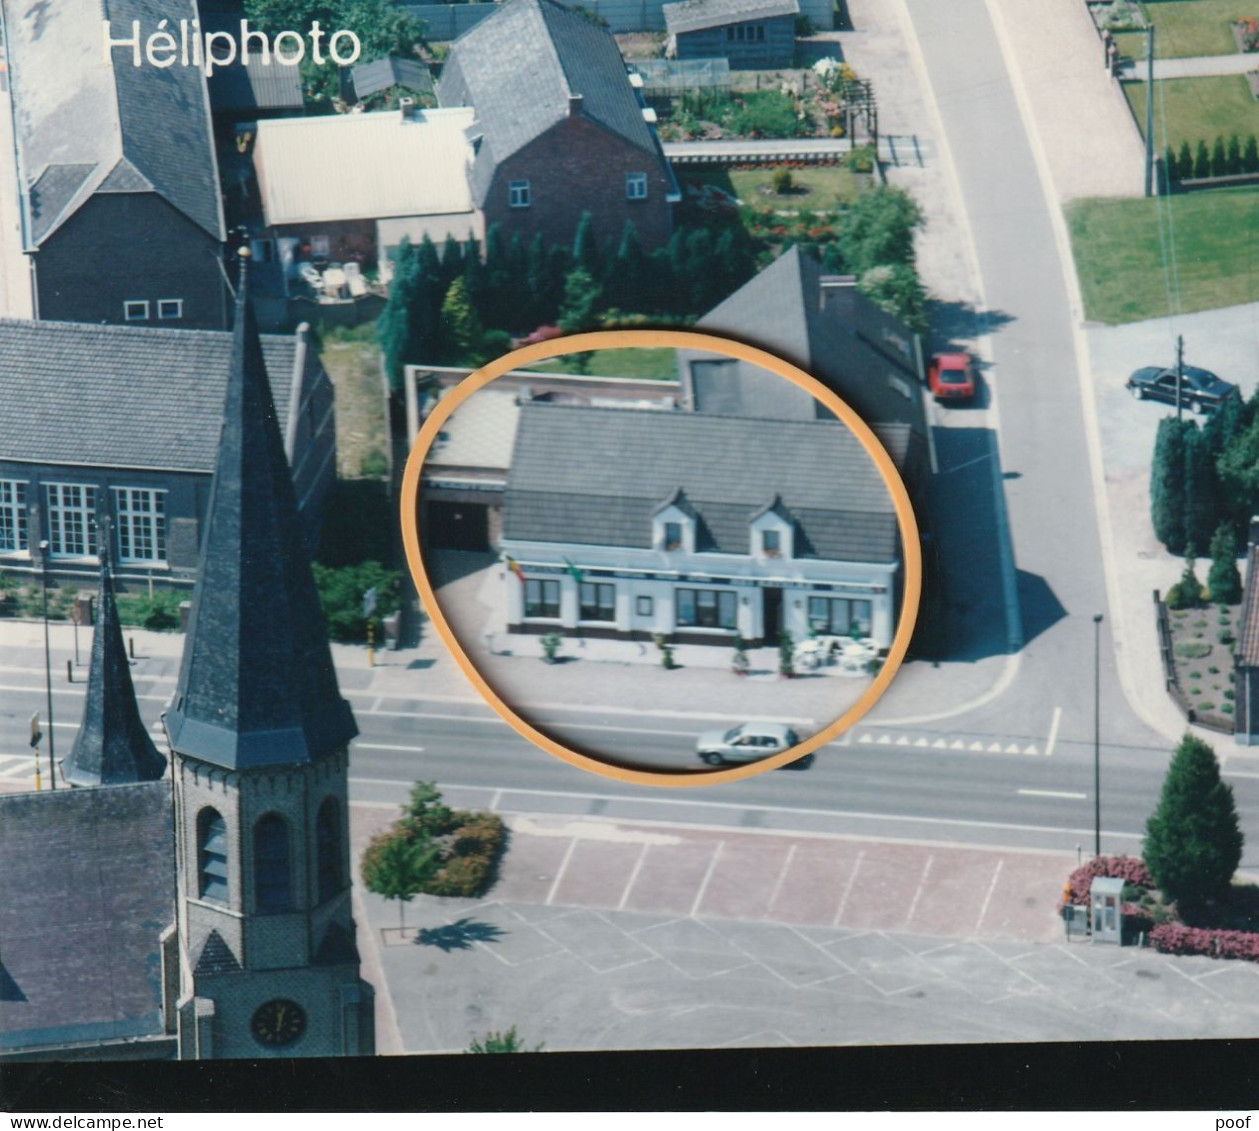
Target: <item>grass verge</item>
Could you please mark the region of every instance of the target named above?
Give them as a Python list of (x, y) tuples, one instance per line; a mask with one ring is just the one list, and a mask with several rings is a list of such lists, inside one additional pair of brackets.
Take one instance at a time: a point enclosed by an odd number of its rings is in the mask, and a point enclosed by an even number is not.
[(1065, 209), (1087, 319), (1112, 325), (1259, 301), (1259, 187), (1215, 190), (1157, 200), (1135, 199), (1084, 199), (1070, 202)]
[(794, 189), (784, 194), (775, 193), (772, 188), (773, 174), (778, 167), (685, 171), (680, 179), (701, 184), (713, 184), (736, 197), (744, 204), (755, 206), (768, 206), (777, 210), (830, 210), (840, 205), (853, 203), (862, 190), (853, 173), (845, 166), (833, 165), (791, 169)]
[[(1196, 78), (1161, 80), (1155, 82), (1154, 133), (1156, 148), (1160, 152), (1169, 145), (1176, 151), (1185, 140), (1195, 149), (1198, 142), (1204, 140), (1210, 148), (1217, 136), (1228, 137), (1235, 133), (1243, 140), (1253, 134), (1259, 134), (1259, 103), (1251, 94), (1245, 75), (1228, 75)], [(1145, 83), (1124, 83), (1123, 88), (1143, 137), (1145, 129)]]
[[(1255, 5), (1247, 0), (1145, 0), (1142, 6), (1148, 20), (1155, 25), (1155, 58), (1175, 58), (1230, 54), (1237, 53), (1237, 46), (1231, 30), (1231, 21), (1256, 16)], [(1140, 46), (1138, 57), (1145, 58), (1144, 46)]]
[(381, 354), (376, 341), (374, 323), (349, 330), (334, 329), (323, 334), (320, 355), (336, 393), (337, 466), (339, 477), (352, 478), (385, 474), (387, 442)]
[[(623, 349), (591, 351), (584, 373), (594, 376), (632, 378), (650, 380), (675, 380), (677, 376), (675, 351), (670, 348)], [(564, 357), (556, 358), (529, 366), (531, 370), (541, 372), (575, 374), (583, 372), (579, 356), (570, 354)]]

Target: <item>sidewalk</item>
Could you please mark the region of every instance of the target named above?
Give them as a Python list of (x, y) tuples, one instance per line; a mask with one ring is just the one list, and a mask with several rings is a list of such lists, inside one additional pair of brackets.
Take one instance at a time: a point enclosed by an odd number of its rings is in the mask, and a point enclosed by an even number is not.
[[(1259, 57), (1253, 54), (1236, 54), (1170, 59), (1156, 59), (1154, 65), (1154, 80), (1241, 74), (1259, 70)], [(1123, 77), (1127, 80), (1144, 81), (1147, 73), (1146, 61), (1136, 61), (1124, 68)]]
[[(407, 930), (399, 932), (397, 906), (364, 892), (359, 935), (365, 974), (378, 988), (378, 1047), (382, 1053), (458, 1051), (487, 1032), (515, 1026), (526, 1044), (560, 1050), (1173, 1038), (1251, 1036), (1259, 1025), (1259, 967), (1064, 940), (1055, 901), (1075, 856), (939, 845), (517, 815), (510, 819), (511, 845), (495, 888), (481, 901), (420, 897), (406, 909)], [(394, 816), (389, 809), (353, 806), (351, 819), (356, 851)]]

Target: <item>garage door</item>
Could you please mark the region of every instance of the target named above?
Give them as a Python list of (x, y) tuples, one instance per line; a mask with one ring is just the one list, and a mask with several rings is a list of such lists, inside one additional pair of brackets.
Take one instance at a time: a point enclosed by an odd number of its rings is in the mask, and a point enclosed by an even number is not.
[(426, 504), (427, 520), (423, 534), (425, 543), (437, 548), (479, 551), (486, 551), (490, 549), (488, 537), (488, 507), (483, 504), (443, 502), (434, 501)]

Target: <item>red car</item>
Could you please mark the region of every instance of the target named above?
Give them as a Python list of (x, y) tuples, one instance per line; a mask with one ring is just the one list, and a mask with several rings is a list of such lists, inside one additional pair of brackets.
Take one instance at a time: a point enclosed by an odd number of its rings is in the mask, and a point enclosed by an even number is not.
[(965, 353), (935, 354), (928, 369), (928, 388), (938, 402), (958, 400), (972, 401), (976, 390), (976, 382), (970, 356)]

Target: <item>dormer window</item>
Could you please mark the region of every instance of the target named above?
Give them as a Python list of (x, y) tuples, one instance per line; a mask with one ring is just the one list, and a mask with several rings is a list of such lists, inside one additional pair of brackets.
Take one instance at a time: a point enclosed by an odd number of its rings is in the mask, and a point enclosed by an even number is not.
[(750, 528), (749, 551), (753, 558), (762, 560), (791, 559), (795, 554), (794, 539), (794, 517), (778, 495), (751, 516)]
[(675, 522), (665, 522), (664, 527), (664, 549), (668, 551), (675, 551), (683, 548), (683, 528), (681, 523)]
[(696, 531), (698, 515), (682, 489), (678, 488), (666, 499), (659, 504), (652, 515), (652, 544), (655, 549), (666, 552), (681, 552), (694, 553), (696, 549)]
[(781, 556), (782, 544), (781, 531), (775, 529), (761, 530), (761, 547), (763, 556), (770, 558), (777, 558)]

